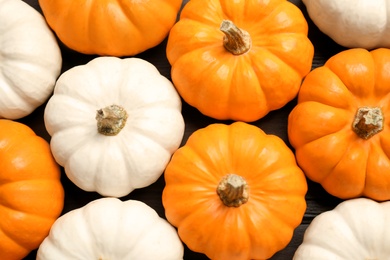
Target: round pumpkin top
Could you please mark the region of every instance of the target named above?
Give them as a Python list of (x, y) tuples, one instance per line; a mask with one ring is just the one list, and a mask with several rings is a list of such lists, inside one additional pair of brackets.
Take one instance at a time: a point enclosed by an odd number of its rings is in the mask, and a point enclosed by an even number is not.
[(184, 7), (180, 15), (180, 19), (173, 27), (169, 35), (167, 47), (167, 58), (172, 66), (171, 77), (179, 93), (187, 103), (196, 108), (202, 113), (210, 117), (222, 120), (229, 119), (248, 122), (257, 120), (265, 116), (269, 112), (282, 107), (297, 95), (303, 77), (310, 71), (314, 52), (313, 45), (307, 36), (308, 26), (305, 18), (299, 8), (290, 2), (282, 0), (258, 1), (195, 0), (191, 0)]
[(168, 221), (178, 228), (178, 233), (182, 240), (191, 250), (206, 254), (209, 258), (217, 260), (256, 259), (268, 259), (276, 252), (286, 246), (292, 237), (294, 229), (300, 224), (306, 208), (305, 195), (307, 188), (306, 180), (303, 173), (297, 165), (293, 153), (279, 137), (265, 134), (260, 128), (241, 122), (236, 122), (230, 125), (215, 123), (194, 132), (189, 138), (186, 144), (175, 152), (165, 171), (165, 179), (166, 185), (163, 191), (162, 201)]
[(308, 177), (312, 180), (321, 184), (330, 194), (344, 199), (365, 196), (377, 200), (390, 200), (390, 134), (389, 121), (390, 109), (389, 105), (390, 91), (390, 49), (377, 49), (370, 52), (364, 49), (357, 48), (344, 51), (333, 56), (322, 66), (309, 73), (302, 85), (298, 98), (298, 103), (289, 116), (288, 125), (288, 134), (291, 144), (295, 149), (298, 163)]
[(44, 119), (46, 128), (51, 137), (51, 146), (52, 152), (57, 162), (64, 167), (66, 174), (72, 182), (85, 191), (95, 191), (104, 196), (121, 197), (127, 195), (135, 189), (145, 187), (155, 182), (162, 174), (172, 154), (180, 145), (184, 132), (184, 121), (181, 112), (181, 100), (171, 82), (160, 73), (154, 65), (144, 60), (137, 58), (97, 57), (86, 64), (77, 66), (63, 73), (57, 81), (54, 91), (45, 108)]

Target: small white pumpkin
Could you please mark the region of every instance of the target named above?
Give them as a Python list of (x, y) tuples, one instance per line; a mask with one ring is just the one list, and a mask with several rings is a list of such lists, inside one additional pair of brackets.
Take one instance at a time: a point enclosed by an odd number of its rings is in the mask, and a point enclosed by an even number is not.
[(18, 119), (28, 115), (45, 102), (52, 93), (56, 80), (61, 72), (62, 62), (62, 56), (56, 38), (48, 26), (43, 16), (37, 11), (26, 3), (20, 0), (0, 0), (0, 98), (0, 118), (14, 119)]
[(337, 43), (345, 47), (353, 48), (358, 47), (369, 49), (381, 47), (390, 47), (390, 0), (303, 0), (310, 18), (319, 29), (331, 38)]
[(53, 94), (46, 106), (44, 114), (44, 120), (46, 128), (51, 137), (51, 148), (56, 161), (65, 168), (65, 172), (71, 181), (85, 191), (95, 191), (104, 196), (123, 197), (135, 189), (148, 186), (156, 181), (162, 174), (174, 151), (180, 146), (184, 133), (184, 121), (181, 111), (181, 100), (172, 83), (160, 73), (154, 65), (144, 60), (137, 58), (97, 57), (86, 64), (74, 67), (63, 73), (57, 81)]
[(57, 219), (51, 228), (50, 233), (41, 244), (37, 253), (37, 260), (50, 260), (87, 259), (132, 260), (136, 259), (143, 260), (176, 260), (183, 259), (184, 249), (176, 230), (164, 219), (159, 216), (156, 211), (143, 202), (132, 200), (122, 201), (116, 198), (102, 198), (93, 201), (82, 207), (68, 212)]
[(358, 198), (345, 201), (341, 203), (334, 209), (323, 213), (315, 217), (305, 232), (303, 241), (295, 253), (293, 260), (353, 260), (384, 259), (390, 259), (390, 225), (388, 224), (390, 219), (390, 201), (382, 202), (378, 202), (365, 198)]

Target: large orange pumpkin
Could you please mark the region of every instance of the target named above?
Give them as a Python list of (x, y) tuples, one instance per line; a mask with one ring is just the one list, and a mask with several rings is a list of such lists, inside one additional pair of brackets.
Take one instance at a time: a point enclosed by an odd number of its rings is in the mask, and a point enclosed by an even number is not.
[(390, 96), (390, 49), (377, 49), (370, 52), (364, 49), (349, 49), (335, 55), (328, 60), (324, 65), (310, 72), (303, 83), (299, 94), (298, 103), (289, 116), (288, 127), (288, 134), (290, 141), (296, 152), (296, 157), (299, 165), (310, 179), (321, 184), (330, 194), (345, 199), (364, 196), (377, 200), (390, 200), (390, 194)]
[(179, 235), (183, 242), (193, 251), (203, 253), (213, 260), (235, 260), (266, 259), (285, 247), (291, 239), (295, 228), (300, 224), (306, 208), (305, 195), (307, 188), (306, 180), (303, 173), (296, 163), (294, 155), (284, 142), (276, 136), (268, 135), (256, 126), (241, 122), (236, 122), (230, 125), (216, 123), (198, 130), (191, 135), (185, 145), (176, 151), (166, 169), (165, 176), (166, 185), (163, 191), (162, 199), (168, 221), (178, 228)]
[(15, 260), (19, 260), (28, 255), (30, 251), (36, 249), (48, 234), (51, 227), (54, 222), (61, 213), (64, 201), (64, 191), (60, 181), (60, 168), (56, 163), (50, 152), (49, 144), (42, 138), (38, 136), (26, 125), (13, 121), (4, 119), (0, 119), (0, 259)]
[(150, 1), (142, 0), (133, 1), (117, 0), (77, 0), (73, 1), (65, 0), (39, 0), (39, 4), (48, 23), (57, 35), (60, 40), (68, 47), (76, 51), (87, 54), (92, 54), (118, 56), (128, 56), (137, 54), (157, 45), (162, 42), (177, 19), (177, 15), (182, 3), (182, 0), (154, 0)]
[(218, 119), (232, 119), (238, 121), (254, 121), (264, 116), (270, 111), (280, 108), (295, 97), (298, 93), (302, 78), (310, 71), (314, 53), (312, 44), (307, 36), (308, 28), (307, 21), (298, 7), (286, 0), (262, 0), (258, 1), (240, 0), (236, 1), (226, 0), (191, 0), (184, 7), (181, 13), (180, 19), (173, 27), (168, 37), (167, 52), (167, 57), (172, 67), (171, 73), (172, 79), (179, 93), (187, 103), (196, 108), (205, 115)]

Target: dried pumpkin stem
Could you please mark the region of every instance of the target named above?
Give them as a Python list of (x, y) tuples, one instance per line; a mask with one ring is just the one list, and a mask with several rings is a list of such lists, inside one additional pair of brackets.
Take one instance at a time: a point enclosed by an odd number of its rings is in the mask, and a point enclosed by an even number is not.
[(221, 23), (220, 30), (225, 34), (223, 40), (223, 44), (226, 50), (235, 55), (240, 55), (246, 53), (251, 47), (251, 38), (248, 32), (237, 27), (232, 21), (228, 20), (225, 20)]
[(360, 107), (357, 111), (352, 127), (354, 131), (360, 138), (364, 139), (368, 139), (373, 136), (379, 132), (383, 129), (383, 123), (384, 119), (382, 111), (379, 107)]
[(238, 175), (234, 174), (228, 174), (224, 176), (217, 187), (217, 193), (222, 201), (226, 206), (233, 207), (238, 207), (247, 202), (249, 198), (248, 191), (248, 186), (246, 180), (242, 177)]
[(117, 135), (122, 129), (125, 125), (127, 118), (127, 113), (123, 108), (119, 106), (114, 104), (101, 109), (97, 110), (96, 116), (97, 124), (97, 128), (99, 133), (104, 135), (111, 136)]

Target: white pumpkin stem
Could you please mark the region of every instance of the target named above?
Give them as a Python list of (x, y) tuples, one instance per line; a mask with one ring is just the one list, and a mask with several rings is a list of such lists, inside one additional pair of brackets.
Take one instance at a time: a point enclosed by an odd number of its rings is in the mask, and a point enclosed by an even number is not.
[(104, 135), (111, 136), (117, 135), (122, 129), (125, 125), (127, 118), (127, 113), (121, 106), (115, 105), (111, 105), (104, 108), (97, 110), (96, 116), (97, 124), (97, 128), (99, 133)]
[(226, 50), (235, 55), (240, 55), (245, 53), (250, 50), (252, 42), (249, 33), (237, 27), (232, 21), (228, 20), (225, 20), (221, 23), (220, 30), (225, 34), (223, 40), (223, 44)]
[(228, 174), (224, 176), (217, 187), (217, 193), (222, 201), (226, 206), (233, 207), (238, 207), (247, 202), (249, 198), (248, 190), (248, 186), (246, 180), (242, 177), (238, 175), (234, 174)]
[(384, 121), (383, 113), (379, 107), (360, 107), (357, 111), (352, 127), (354, 131), (360, 138), (364, 139), (368, 139), (376, 134), (382, 130)]

